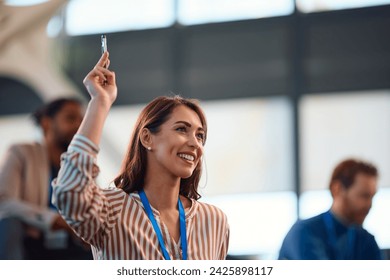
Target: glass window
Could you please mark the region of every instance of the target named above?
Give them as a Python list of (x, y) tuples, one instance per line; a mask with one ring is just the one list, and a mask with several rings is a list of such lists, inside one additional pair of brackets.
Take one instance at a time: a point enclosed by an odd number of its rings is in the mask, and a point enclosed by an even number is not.
[(277, 191), (292, 190), (293, 175), (292, 170), (292, 140), (291, 106), (286, 98), (273, 98), (265, 99), (255, 98), (253, 99), (243, 99), (209, 102), (202, 103), (208, 122), (208, 134), (204, 157), (205, 165), (205, 171), (200, 185), (205, 187), (200, 190), (206, 195), (223, 195), (242, 192)]
[(300, 195), (299, 208), (300, 219), (306, 219), (317, 215), (330, 209), (332, 202), (332, 198), (329, 190), (315, 190), (313, 191), (306, 191)]
[(373, 205), (369, 214), (366, 219), (364, 223), (365, 228), (372, 234), (374, 235), (376, 240), (378, 244), (381, 249), (390, 249), (390, 223), (384, 221), (388, 221), (390, 210), (390, 188), (379, 188), (379, 190), (375, 196), (373, 201)]
[(239, 20), (260, 18), (285, 15), (293, 13), (294, 8), (294, 1), (290, 0), (258, 1), (260, 0), (215, 0), (211, 1), (207, 0), (179, 0), (178, 13), (178, 21), (185, 25), (230, 21)]
[(277, 259), (280, 247), (285, 236), (292, 225), (297, 219), (296, 210), (297, 204), (295, 192), (268, 192), (266, 193), (259, 193), (227, 195), (223, 195), (212, 197), (205, 197), (200, 200), (204, 201), (219, 207), (227, 215), (230, 228), (229, 254), (237, 257), (259, 259)]
[(377, 165), (380, 172), (379, 185), (390, 188), (390, 173), (385, 171), (390, 170), (390, 91), (372, 92), (340, 94), (314, 95), (303, 97), (300, 104), (300, 121), (301, 125), (300, 136), (302, 190), (327, 189), (330, 177), (334, 167), (342, 160), (348, 157), (355, 157), (364, 159)]
[(131, 30), (166, 27), (172, 25), (174, 21), (174, 0), (119, 0), (102, 1), (90, 0), (71, 0), (67, 6), (66, 19), (66, 30), (69, 35), (76, 35), (89, 34), (104, 33)]
[(339, 10), (343, 9), (356, 8), (381, 5), (389, 4), (390, 2), (389, 0), (296, 0), (297, 4), (297, 8), (303, 12), (309, 13), (310, 12), (326, 11), (333, 10)]

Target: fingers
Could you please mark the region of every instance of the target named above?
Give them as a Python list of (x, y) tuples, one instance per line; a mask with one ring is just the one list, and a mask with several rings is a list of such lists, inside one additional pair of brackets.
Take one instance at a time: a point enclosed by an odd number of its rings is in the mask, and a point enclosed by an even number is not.
[(104, 67), (103, 67), (97, 66), (99, 67), (95, 67), (95, 74), (99, 76), (103, 81), (109, 84), (115, 84), (115, 74), (113, 71), (109, 70)]
[(90, 82), (92, 82), (96, 80), (96, 77), (98, 77), (97, 81), (103, 81), (99, 83), (101, 83), (106, 80), (106, 78), (103, 72), (96, 67), (98, 66), (96, 66), (88, 73), (83, 82), (84, 84), (85, 85)]
[(112, 71), (107, 69), (107, 68), (99, 66), (94, 66), (96, 67), (92, 70), (94, 70), (97, 76), (98, 74), (100, 78), (101, 76), (105, 81), (105, 77), (111, 75), (112, 75)]
[(108, 69), (109, 62), (109, 58), (108, 60), (109, 54), (108, 52), (104, 52), (99, 60), (95, 66), (96, 68), (97, 66), (104, 67), (106, 64), (107, 66)]
[(117, 83), (116, 82), (115, 72), (111, 71), (108, 72), (111, 74), (107, 75), (106, 76), (107, 80), (106, 80), (109, 85), (113, 85)]
[(83, 81), (84, 85), (91, 84), (89, 83), (95, 84), (95, 83), (106, 86), (109, 85), (115, 85), (116, 82), (115, 73), (103, 67), (99, 66), (95, 66), (88, 74)]
[(110, 64), (109, 56), (107, 52), (105, 52), (91, 71), (87, 75), (84, 79), (83, 83), (92, 98), (100, 96), (116, 96), (116, 82), (115, 73), (107, 68)]
[(95, 64), (94, 70), (97, 70), (95, 71), (94, 72), (95, 76), (99, 76), (102, 80), (102, 81), (106, 82), (107, 80), (107, 76), (111, 76), (112, 75), (110, 71), (108, 70), (107, 70), (110, 64), (109, 55), (109, 53), (108, 52), (104, 52), (96, 65)]

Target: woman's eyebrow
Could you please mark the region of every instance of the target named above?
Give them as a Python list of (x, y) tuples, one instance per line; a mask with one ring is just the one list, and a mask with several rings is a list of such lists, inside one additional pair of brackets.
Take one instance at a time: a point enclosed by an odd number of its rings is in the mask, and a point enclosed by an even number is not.
[[(189, 122), (183, 121), (178, 121), (173, 124), (183, 124), (188, 127), (192, 127), (192, 126)], [(203, 127), (198, 127), (197, 131), (198, 130), (204, 131)]]

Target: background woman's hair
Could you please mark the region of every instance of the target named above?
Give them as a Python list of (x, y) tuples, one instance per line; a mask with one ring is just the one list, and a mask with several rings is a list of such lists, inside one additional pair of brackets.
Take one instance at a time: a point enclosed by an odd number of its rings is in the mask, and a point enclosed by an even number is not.
[(43, 117), (47, 117), (52, 118), (62, 109), (65, 104), (70, 103), (76, 103), (81, 105), (82, 103), (79, 99), (75, 98), (58, 98), (46, 104), (45, 104), (39, 108), (33, 113), (32, 112), (31, 116), (33, 120), (36, 125), (41, 126), (41, 121)]
[[(135, 125), (126, 154), (122, 163), (122, 166), (119, 175), (113, 180), (116, 186), (123, 189), (127, 193), (131, 193), (143, 189), (147, 161), (146, 150), (141, 143), (140, 138), (140, 132), (145, 128), (149, 129), (151, 133), (155, 133), (159, 132), (161, 125), (167, 121), (176, 107), (183, 105), (194, 111), (199, 117), (205, 133), (204, 144), (207, 136), (207, 125), (205, 115), (203, 111), (198, 104), (198, 100), (183, 98), (177, 95), (172, 97), (164, 96), (158, 97), (153, 100), (143, 109), (138, 118)], [(201, 196), (198, 192), (198, 185), (200, 180), (202, 168), (201, 162), (199, 162), (192, 174), (189, 178), (181, 179), (180, 188), (180, 194), (187, 197), (198, 200)]]

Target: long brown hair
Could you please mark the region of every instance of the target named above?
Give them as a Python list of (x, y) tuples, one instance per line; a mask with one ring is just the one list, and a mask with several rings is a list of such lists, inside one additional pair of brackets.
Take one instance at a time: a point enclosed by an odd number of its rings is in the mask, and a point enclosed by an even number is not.
[[(119, 174), (114, 180), (115, 185), (119, 188), (123, 189), (128, 194), (142, 189), (144, 184), (145, 175), (147, 160), (146, 151), (145, 147), (141, 144), (140, 137), (140, 132), (145, 128), (149, 129), (151, 133), (158, 133), (161, 125), (166, 122), (176, 107), (180, 105), (184, 105), (194, 111), (198, 116), (205, 132), (204, 142), (205, 144), (207, 133), (207, 125), (205, 115), (203, 111), (198, 104), (198, 100), (184, 98), (176, 95), (172, 97), (164, 96), (158, 97), (151, 101), (141, 112), (136, 122), (124, 160)], [(201, 161), (196, 167), (192, 174), (189, 178), (181, 179), (180, 186), (180, 194), (184, 196), (198, 200), (201, 197), (197, 190), (201, 175), (202, 166)]]

